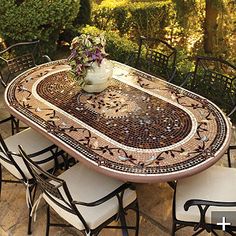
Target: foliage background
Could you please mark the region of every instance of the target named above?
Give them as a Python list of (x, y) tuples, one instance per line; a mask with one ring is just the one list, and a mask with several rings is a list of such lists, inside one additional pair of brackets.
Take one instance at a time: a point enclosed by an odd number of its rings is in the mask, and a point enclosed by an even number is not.
[(87, 24), (94, 26), (101, 30), (114, 33), (115, 38), (121, 37), (130, 40), (131, 44), (136, 43), (140, 35), (163, 38), (178, 50), (178, 65), (181, 71), (187, 71), (191, 67), (193, 59), (195, 55), (208, 55), (225, 58), (235, 64), (236, 42), (236, 4), (235, 0), (0, 0), (0, 34), (7, 45), (20, 41), (27, 41), (37, 39), (41, 40), (48, 52), (53, 52), (57, 46), (65, 43), (69, 43), (73, 37), (81, 31), (81, 27)]
[(36, 39), (40, 39), (47, 51), (53, 51), (56, 47), (56, 43), (59, 38), (60, 33), (64, 31), (65, 29), (69, 29), (73, 27), (73, 22), (77, 16), (79, 12), (80, 6), (80, 0), (20, 0), (16, 1), (12, 0), (0, 0), (0, 33), (7, 45), (10, 45), (16, 42), (23, 41), (28, 41)]
[(178, 62), (185, 61), (185, 58), (190, 59), (196, 55), (209, 55), (217, 57), (221, 57), (234, 63), (236, 62), (235, 56), (236, 50), (236, 2), (231, 0), (145, 0), (104, 0), (102, 1), (93, 1), (92, 24), (100, 29), (109, 30), (116, 32), (120, 35), (128, 37), (132, 41), (137, 41), (138, 36), (142, 35), (159, 37), (164, 39), (177, 48), (179, 53)]

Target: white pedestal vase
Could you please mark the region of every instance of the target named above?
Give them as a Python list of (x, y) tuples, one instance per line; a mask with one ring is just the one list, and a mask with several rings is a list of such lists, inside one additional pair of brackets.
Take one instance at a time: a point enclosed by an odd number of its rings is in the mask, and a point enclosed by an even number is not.
[(113, 66), (111, 62), (109, 60), (105, 59), (104, 58), (99, 66), (97, 63), (98, 62), (94, 62), (90, 68), (88, 69), (87, 74), (85, 78), (85, 85), (83, 86), (83, 90), (89, 93), (97, 93), (102, 91), (108, 87), (109, 79), (111, 78), (113, 70)]

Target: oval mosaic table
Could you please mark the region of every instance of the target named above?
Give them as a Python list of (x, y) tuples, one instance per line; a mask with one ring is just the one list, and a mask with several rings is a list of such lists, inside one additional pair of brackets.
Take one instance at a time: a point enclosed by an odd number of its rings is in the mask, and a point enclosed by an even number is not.
[(98, 94), (89, 94), (81, 90), (67, 75), (69, 68), (64, 59), (35, 67), (18, 76), (8, 86), (5, 93), (5, 100), (10, 113), (40, 132), (74, 157), (100, 172), (126, 181), (139, 182), (171, 181), (197, 173), (213, 165), (225, 152), (229, 144), (231, 132), (231, 127), (226, 117), (219, 108), (208, 100), (191, 92), (125, 65), (113, 61), (114, 67), (113, 77), (107, 89)]

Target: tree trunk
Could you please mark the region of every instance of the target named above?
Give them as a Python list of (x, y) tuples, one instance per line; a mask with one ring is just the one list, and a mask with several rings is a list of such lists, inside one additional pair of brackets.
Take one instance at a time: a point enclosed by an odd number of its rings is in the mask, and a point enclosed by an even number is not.
[(210, 0), (206, 0), (205, 14), (204, 31), (204, 49), (205, 53), (213, 54), (215, 42), (217, 35), (217, 23), (218, 11), (216, 1)]

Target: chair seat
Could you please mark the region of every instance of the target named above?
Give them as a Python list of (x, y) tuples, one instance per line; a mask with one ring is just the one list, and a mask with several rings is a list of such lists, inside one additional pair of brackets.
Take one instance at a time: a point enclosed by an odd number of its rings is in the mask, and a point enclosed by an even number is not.
[[(68, 170), (61, 174), (58, 178), (65, 180), (72, 197), (76, 201), (88, 202), (92, 202), (97, 200), (105, 196), (123, 184), (124, 182), (112, 178), (96, 172), (84, 166), (84, 165), (80, 163), (75, 165)], [(87, 223), (90, 229), (94, 229), (110, 218), (117, 213), (119, 208), (117, 196), (113, 198), (109, 200), (98, 206), (92, 207), (83, 206), (77, 205), (79, 211)], [(64, 210), (53, 202), (44, 192), (44, 198), (48, 203), (59, 215), (76, 228), (80, 230), (85, 230), (83, 225), (77, 216)], [(124, 195), (123, 200), (123, 204), (124, 208), (136, 200), (136, 192), (130, 189), (126, 189)]]
[[(9, 151), (13, 152), (18, 153), (18, 145), (21, 145), (28, 154), (33, 154), (53, 145), (54, 144), (41, 135), (41, 134), (30, 128), (16, 134), (5, 139), (4, 140), (7, 146)], [(25, 175), (28, 179), (31, 179), (32, 177), (28, 171), (21, 157), (16, 156), (12, 156)], [(12, 165), (5, 162), (3, 162), (2, 165), (13, 174), (16, 178), (21, 179), (22, 179), (22, 177), (15, 167)], [(52, 152), (48, 151), (32, 158), (35, 161), (41, 161), (46, 159), (52, 156)], [(40, 164), (41, 165), (39, 166), (45, 170), (49, 170), (53, 168), (55, 164), (54, 160), (53, 160)], [(58, 163), (62, 163), (63, 159), (60, 155), (58, 158)], [(4, 154), (0, 152), (5, 157), (7, 158)], [(52, 149), (55, 151), (56, 149), (57, 148)]]
[[(176, 219), (180, 221), (195, 222), (199, 222), (200, 218), (199, 210), (197, 206), (192, 206), (185, 212), (184, 207), (185, 202), (191, 199), (208, 200), (212, 201), (229, 202), (236, 202), (236, 190), (235, 185), (236, 173), (236, 169), (218, 166), (214, 166), (198, 174), (178, 181), (176, 189)], [(206, 223), (211, 223), (211, 211), (236, 211), (236, 207), (215, 207), (211, 206), (207, 211), (206, 216)]]

